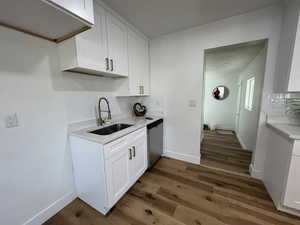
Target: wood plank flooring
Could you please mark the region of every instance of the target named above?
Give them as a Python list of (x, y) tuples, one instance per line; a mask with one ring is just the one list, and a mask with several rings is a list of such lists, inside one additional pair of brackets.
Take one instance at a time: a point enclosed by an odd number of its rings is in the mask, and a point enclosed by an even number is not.
[(117, 204), (106, 217), (102, 215), (78, 199), (74, 201), (49, 220), (43, 225), (300, 225), (300, 218), (283, 213), (276, 210), (262, 182), (247, 176), (239, 175), (211, 168), (191, 164), (167, 158), (162, 158), (151, 171), (146, 172), (141, 178)]
[(204, 131), (204, 136), (203, 140), (201, 144), (201, 165), (217, 168), (248, 175), (249, 173), (249, 167), (251, 163), (252, 151), (242, 149), (242, 148), (235, 134), (220, 134), (215, 131)]

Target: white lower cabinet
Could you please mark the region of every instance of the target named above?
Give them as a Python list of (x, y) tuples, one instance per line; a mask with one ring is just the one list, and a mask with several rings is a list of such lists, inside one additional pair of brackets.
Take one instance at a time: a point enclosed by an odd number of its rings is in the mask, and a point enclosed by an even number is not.
[(130, 151), (132, 156), (130, 160), (129, 166), (130, 176), (130, 184), (134, 184), (140, 177), (144, 172), (146, 167), (147, 167), (147, 142), (146, 133), (142, 132), (134, 137), (129, 146), (129, 151)]
[(289, 171), (284, 199), (283, 204), (288, 207), (298, 210), (300, 210), (300, 183), (298, 179), (300, 178), (300, 155), (293, 155), (291, 161)]
[(265, 163), (264, 175), (263, 180), (270, 195), (277, 209), (283, 211), (300, 216), (300, 184), (299, 180), (300, 174), (300, 140), (295, 140), (288, 137), (275, 129), (271, 127), (268, 139), (269, 146), (268, 146)]
[(147, 143), (146, 128), (143, 128), (118, 139), (108, 144), (103, 145), (73, 136), (71, 138), (71, 143), (73, 163), (75, 181), (78, 197), (105, 215), (128, 190), (143, 174), (147, 168)]
[(114, 152), (105, 162), (106, 175), (107, 185), (107, 190), (109, 205), (114, 205), (123, 195), (127, 190), (129, 186), (130, 182), (130, 164), (127, 144), (125, 139), (121, 143), (117, 143), (116, 146), (110, 147), (107, 150), (104, 146), (105, 152), (110, 150)]

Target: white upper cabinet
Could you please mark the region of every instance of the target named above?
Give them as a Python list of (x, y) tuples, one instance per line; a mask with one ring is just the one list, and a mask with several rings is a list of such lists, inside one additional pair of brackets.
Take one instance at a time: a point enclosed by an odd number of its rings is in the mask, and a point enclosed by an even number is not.
[(58, 43), (86, 30), (93, 26), (94, 22), (93, 0), (28, 0), (24, 1), (14, 0), (1, 1), (0, 16), (1, 25), (22, 32), (41, 38)]
[[(75, 42), (73, 47), (77, 49), (76, 56), (77, 54), (77, 62), (79, 67), (84, 68), (88, 68), (95, 71), (107, 71), (107, 60), (108, 51), (107, 47), (106, 26), (106, 13), (103, 8), (99, 7), (100, 6), (95, 5), (95, 24), (93, 28), (83, 33), (78, 35), (74, 38)], [(71, 65), (65, 65), (62, 70), (72, 69), (72, 66), (76, 66), (76, 63), (69, 68), (67, 67)]]
[[(129, 25), (105, 7), (95, 3), (94, 6), (94, 27), (87, 31), (73, 37), (60, 43), (59, 47), (61, 66), (61, 70), (93, 75), (116, 77), (128, 77), (128, 79), (123, 80), (118, 91), (118, 96), (145, 96), (150, 95), (149, 40), (143, 35)], [(58, 2), (63, 0), (54, 0)], [(75, 3), (80, 0), (74, 0)]]
[(276, 93), (287, 92), (300, 92), (300, 63), (299, 65), (300, 57), (300, 19), (299, 15), (300, 9), (300, 3), (296, 1), (292, 1), (287, 4), (284, 13), (283, 23), (282, 27), (281, 36), (277, 60), (275, 85), (274, 88)]
[(119, 92), (119, 96), (142, 96), (149, 95), (150, 93), (149, 60), (149, 44), (147, 39), (143, 36), (134, 31), (129, 29), (128, 32), (128, 52), (129, 74), (129, 80), (127, 86), (122, 88)]
[(110, 71), (116, 74), (127, 76), (128, 76), (128, 61), (127, 38), (127, 28), (123, 23), (113, 16), (111, 14), (107, 13), (107, 33), (108, 51), (109, 65)]
[(95, 24), (93, 28), (85, 32), (59, 44), (59, 47), (61, 66), (62, 71), (69, 71), (101, 76), (122, 77), (128, 77), (128, 63), (127, 40), (127, 28), (123, 23), (109, 13), (102, 7), (97, 4), (94, 5), (95, 11), (94, 13), (95, 17)]
[(92, 24), (94, 23), (93, 8), (93, 0), (47, 0), (42, 0), (44, 1), (55, 6), (57, 6), (66, 10), (73, 15), (82, 19)]

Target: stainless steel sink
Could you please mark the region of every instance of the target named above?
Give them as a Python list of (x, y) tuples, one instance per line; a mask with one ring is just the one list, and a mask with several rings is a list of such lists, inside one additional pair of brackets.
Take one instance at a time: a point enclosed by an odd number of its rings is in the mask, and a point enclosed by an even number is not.
[(89, 132), (90, 133), (96, 134), (99, 135), (109, 135), (122, 130), (132, 126), (133, 125), (128, 124), (124, 124), (120, 123), (121, 124), (116, 124), (112, 125), (96, 130)]

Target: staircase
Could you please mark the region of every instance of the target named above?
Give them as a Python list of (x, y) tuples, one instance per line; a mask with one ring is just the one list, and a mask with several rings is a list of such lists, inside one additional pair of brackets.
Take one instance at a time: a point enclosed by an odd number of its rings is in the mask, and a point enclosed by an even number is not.
[(215, 131), (204, 131), (204, 138), (201, 145), (201, 164), (207, 166), (221, 169), (244, 174), (249, 174), (249, 167), (251, 163), (252, 151), (243, 149), (242, 148), (234, 132), (231, 134), (220, 134)]

